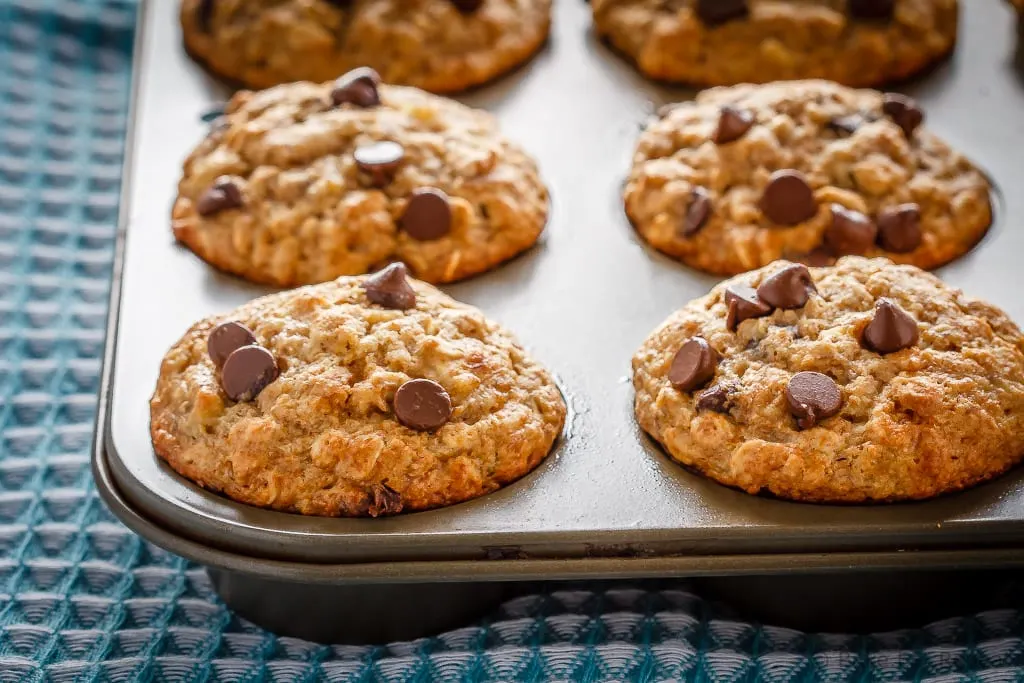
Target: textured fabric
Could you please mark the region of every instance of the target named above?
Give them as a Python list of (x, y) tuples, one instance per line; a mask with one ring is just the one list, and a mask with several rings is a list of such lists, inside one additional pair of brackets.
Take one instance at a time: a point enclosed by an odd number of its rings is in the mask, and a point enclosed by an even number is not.
[(323, 681), (534, 680), (857, 681), (867, 680), (1024, 681), (1024, 615), (1011, 609), (940, 622), (922, 629), (868, 637), (816, 636), (720, 618), (705, 602), (683, 590), (564, 590), (512, 600), (487, 621), (432, 639), (380, 647), (326, 647), (273, 636), (234, 617), (214, 596), (204, 571), (141, 540), (121, 526), (101, 504), (89, 478), (88, 452), (93, 426), (120, 178), (135, 8), (129, 0), (0, 0), (0, 439), (0, 683), (127, 681)]

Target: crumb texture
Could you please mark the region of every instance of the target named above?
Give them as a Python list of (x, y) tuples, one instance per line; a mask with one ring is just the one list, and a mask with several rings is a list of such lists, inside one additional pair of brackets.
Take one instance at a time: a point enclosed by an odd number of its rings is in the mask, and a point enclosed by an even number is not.
[[(642, 428), (663, 445), (671, 457), (721, 483), (753, 493), (763, 492), (794, 500), (849, 503), (922, 499), (965, 488), (1003, 473), (1024, 456), (1024, 338), (1016, 325), (994, 306), (969, 297), (919, 269), (878, 259), (845, 257), (833, 268), (810, 268), (818, 294), (812, 294), (803, 309), (776, 310), (769, 316), (744, 320), (733, 333), (726, 328), (725, 288), (740, 285), (755, 287), (786, 264), (780, 263), (730, 279), (672, 315), (650, 335), (633, 358), (636, 415)], [(682, 343), (696, 336), (702, 336), (722, 358), (708, 387), (721, 387), (715, 407), (697, 406), (698, 392), (681, 392), (667, 380), (672, 360)], [(788, 383), (797, 372), (819, 372), (834, 380), (842, 396), (839, 412), (810, 428), (799, 430), (785, 396)], [(879, 298), (893, 301), (917, 322), (920, 337), (915, 346), (884, 355), (868, 350), (859, 342)]]
[[(182, 0), (181, 19), (185, 44), (190, 53), (218, 74), (257, 89), (299, 80), (327, 81), (361, 65), (376, 68), (387, 82), (418, 87), (434, 92), (459, 91), (485, 83), (527, 61), (545, 43), (551, 24), (551, 0), (484, 0), (474, 12), (461, 13), (451, 0), (354, 0), (345, 3), (328, 0), (195, 0)], [(203, 5), (213, 5), (205, 19)]]
[[(255, 300), (228, 314), (198, 322), (167, 352), (151, 402), (151, 435), (156, 453), (182, 475), (204, 487), (244, 503), (282, 511), (325, 516), (374, 516), (427, 509), (457, 503), (491, 492), (533, 470), (550, 451), (563, 426), (567, 408), (550, 374), (527, 355), (511, 335), (473, 308), (455, 301), (428, 285), (415, 281), (416, 307), (406, 311), (385, 309), (368, 303), (362, 277), (347, 277)], [(212, 328), (232, 319), (252, 330), (258, 343), (274, 354), (281, 374), (251, 402), (232, 402), (221, 389), (218, 371), (207, 354), (207, 337)], [(418, 431), (401, 426), (392, 409), (397, 388), (412, 379), (433, 380), (449, 393), (453, 410), (447, 422), (434, 431)]]
[[(213, 266), (257, 282), (284, 287), (328, 281), (340, 276), (367, 273), (392, 261), (404, 261), (417, 278), (431, 282), (449, 282), (480, 273), (524, 251), (536, 242), (547, 220), (549, 199), (534, 161), (501, 134), (492, 115), (412, 88), (380, 86), (381, 106), (366, 108), (331, 104), (332, 85), (301, 82), (257, 92), (241, 91), (229, 101), (225, 115), (186, 160), (173, 213), (173, 229), (176, 237)], [(451, 213), (451, 231), (437, 239), (416, 239), (399, 226), (411, 194), (423, 188), (436, 188), (447, 194)], [(354, 161), (355, 150), (383, 140), (400, 144), (405, 154), (389, 181), (381, 187)], [(220, 178), (226, 178), (240, 189), (241, 206), (202, 216), (199, 209), (202, 196)]]
[(954, 48), (958, 23), (958, 0), (896, 0), (892, 20), (870, 21), (850, 17), (846, 0), (748, 0), (749, 15), (710, 27), (701, 21), (694, 9), (697, 0), (591, 0), (596, 30), (652, 79), (710, 86), (815, 78), (828, 79), (856, 87), (875, 86), (909, 77), (941, 59)]
[[(920, 241), (914, 249), (898, 253), (884, 249), (881, 242), (869, 244), (862, 254), (931, 269), (969, 252), (992, 223), (989, 182), (973, 164), (922, 125), (909, 136), (883, 109), (883, 93), (871, 90), (856, 90), (825, 81), (800, 81), (759, 86), (745, 85), (703, 91), (695, 100), (670, 107), (640, 135), (624, 194), (626, 212), (640, 235), (654, 247), (694, 267), (712, 273), (730, 275), (761, 267), (780, 258), (820, 265), (833, 262), (837, 254), (828, 252), (825, 236), (833, 221), (833, 204), (858, 212), (876, 220), (884, 212), (911, 203), (920, 207)], [(790, 225), (779, 225), (764, 214), (762, 200), (773, 173), (788, 168), (801, 173), (814, 193), (810, 216)], [(723, 107), (732, 107), (754, 116), (753, 125), (737, 139), (720, 145), (714, 141)], [(684, 229), (696, 189), (704, 193), (710, 202), (710, 215), (696, 232)]]

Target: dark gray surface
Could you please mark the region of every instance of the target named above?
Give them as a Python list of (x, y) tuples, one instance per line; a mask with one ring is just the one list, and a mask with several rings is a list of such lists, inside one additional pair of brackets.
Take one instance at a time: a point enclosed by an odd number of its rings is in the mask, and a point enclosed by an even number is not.
[[(111, 470), (130, 504), (161, 527), (208, 545), (254, 556), (321, 562), (451, 561), (452, 571), (474, 573), (468, 560), (486, 557), (602, 558), (546, 567), (566, 575), (650, 575), (678, 570), (727, 571), (736, 553), (779, 553), (734, 563), (739, 571), (789, 567), (805, 552), (807, 567), (889, 566), (913, 556), (936, 564), (962, 554), (952, 548), (1000, 544), (987, 558), (1013, 559), (1024, 527), (1024, 474), (1019, 471), (966, 493), (925, 503), (878, 507), (811, 506), (753, 497), (718, 486), (675, 466), (638, 432), (631, 410), (630, 356), (649, 331), (673, 310), (707, 290), (714, 281), (644, 247), (621, 214), (620, 189), (640, 126), (657, 105), (689, 95), (648, 84), (592, 37), (585, 3), (559, 0), (554, 37), (546, 51), (511, 78), (459, 99), (497, 113), (507, 134), (536, 156), (554, 197), (552, 219), (542, 245), (503, 268), (446, 290), (508, 326), (561, 379), (575, 415), (564, 443), (536, 472), (503, 491), (451, 508), (381, 520), (305, 519), (239, 505), (195, 488), (157, 462), (148, 437), (148, 401), (163, 353), (197, 318), (231, 308), (267, 291), (216, 273), (173, 242), (167, 220), (183, 158), (205, 131), (199, 117), (225, 96), (181, 51), (173, 0), (155, 0), (149, 8), (142, 49), (120, 324), (116, 329), (107, 441)], [(997, 2), (970, 3), (963, 15), (963, 35), (954, 58), (908, 88), (925, 105), (930, 126), (980, 163), (1003, 189), (1016, 187), (1024, 177), (1015, 147), (1024, 136), (1024, 86), (1013, 62), (1017, 39), (1010, 11)], [(1009, 226), (1024, 210), (1024, 197), (1009, 194), (994, 230), (970, 255), (942, 271), (944, 278), (1005, 308), (1018, 321), (1024, 320), (1024, 303), (1015, 287), (1024, 235)], [(921, 546), (942, 552), (900, 554)]]
[(1020, 580), (1019, 570), (1004, 569), (1000, 570), (958, 571), (908, 570), (877, 572), (852, 571), (836, 574), (704, 577), (693, 580), (694, 589), (707, 600), (722, 601), (740, 618), (811, 632), (846, 633), (868, 633), (913, 628), (958, 614), (972, 614), (1019, 604)]
[(227, 605), (241, 616), (273, 632), (322, 643), (380, 644), (413, 639), (454, 629), (476, 621), (495, 610), (503, 601), (516, 595), (516, 584), (499, 583), (391, 584), (383, 586), (306, 584), (270, 579), (241, 573), (211, 569), (209, 573), (213, 586)]

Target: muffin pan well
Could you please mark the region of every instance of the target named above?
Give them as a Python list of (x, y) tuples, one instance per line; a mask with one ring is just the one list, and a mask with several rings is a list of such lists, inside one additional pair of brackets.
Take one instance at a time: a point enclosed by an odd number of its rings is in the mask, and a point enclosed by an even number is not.
[[(458, 99), (498, 114), (505, 133), (537, 158), (554, 200), (551, 220), (539, 246), (495, 271), (443, 289), (512, 329), (535, 358), (556, 373), (571, 409), (569, 425), (555, 452), (533, 473), (501, 491), (449, 508), (376, 520), (306, 518), (243, 506), (193, 486), (158, 461), (149, 442), (149, 402), (163, 353), (193, 322), (270, 291), (215, 272), (173, 241), (168, 217), (183, 159), (209, 125), (202, 120), (228, 93), (191, 62), (181, 48), (175, 1), (150, 1), (140, 14), (134, 116), (113, 295), (95, 465), (100, 491), (117, 514), (135, 530), (180, 554), (217, 568), (219, 585), (228, 602), (265, 623), (289, 623), (259, 612), (257, 596), (269, 586), (381, 584), (837, 570), (847, 568), (937, 567), (1024, 564), (1024, 468), (967, 492), (922, 503), (881, 506), (815, 506), (756, 497), (717, 485), (674, 464), (639, 430), (633, 415), (630, 357), (648, 332), (670, 312), (708, 290), (716, 282), (644, 246), (624, 217), (620, 191), (640, 127), (657, 107), (694, 94), (647, 83), (592, 36), (588, 5), (576, 0), (556, 2), (555, 33), (545, 53), (499, 83)], [(1016, 148), (1024, 139), (1024, 68), (1015, 57), (1018, 41), (1011, 9), (1000, 2), (962, 3), (962, 35), (953, 59), (903, 88), (924, 106), (930, 127), (991, 174), (995, 187), (1012, 188), (1024, 183)], [(971, 253), (938, 272), (945, 280), (999, 306), (1024, 324), (1024, 299), (1016, 288), (1024, 245), (1024, 194), (996, 197), (996, 224)], [(324, 639), (339, 636), (328, 629), (301, 634)]]

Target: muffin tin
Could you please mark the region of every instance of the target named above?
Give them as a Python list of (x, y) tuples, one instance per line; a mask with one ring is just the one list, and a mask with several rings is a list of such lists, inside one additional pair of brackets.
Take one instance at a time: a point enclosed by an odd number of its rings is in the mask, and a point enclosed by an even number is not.
[[(499, 492), (449, 508), (376, 520), (311, 518), (262, 510), (231, 502), (188, 483), (155, 458), (148, 434), (148, 403), (164, 352), (194, 321), (271, 291), (215, 272), (173, 241), (168, 219), (183, 159), (205, 133), (204, 118), (228, 93), (187, 58), (181, 47), (174, 0), (152, 0), (140, 11), (133, 124), (122, 211), (94, 469), (101, 494), (124, 523), (163, 547), (212, 567), (218, 591), (244, 615), (292, 634), (324, 640), (415, 636), (467, 616), (508, 591), (508, 584), (462, 584), (458, 582), (737, 574), (1024, 564), (1024, 468), (964, 493), (921, 503), (880, 506), (816, 506), (757, 497), (725, 488), (676, 466), (638, 429), (632, 412), (631, 355), (652, 328), (686, 301), (704, 294), (716, 281), (647, 248), (628, 225), (621, 207), (621, 188), (639, 130), (658, 105), (691, 97), (693, 92), (651, 85), (592, 35), (588, 5), (578, 0), (556, 2), (554, 31), (549, 46), (528, 65), (496, 84), (457, 99), (498, 114), (505, 133), (537, 158), (554, 200), (546, 235), (535, 249), (490, 273), (443, 289), (506, 325), (559, 379), (571, 411), (565, 434), (550, 457), (533, 473)], [(993, 2), (963, 2), (961, 40), (952, 59), (904, 88), (924, 105), (929, 126), (991, 174), (996, 189), (997, 218), (988, 235), (970, 254), (940, 271), (942, 278), (1005, 309), (1019, 323), (1024, 322), (1018, 262), (1024, 252), (1024, 195), (998, 192), (1024, 184), (1016, 149), (1024, 139), (1024, 58), (1016, 58), (1018, 38), (1010, 8)], [(338, 609), (355, 601), (389, 609), (349, 626), (311, 615), (320, 602)], [(410, 610), (408, 596), (430, 593), (446, 608)]]

